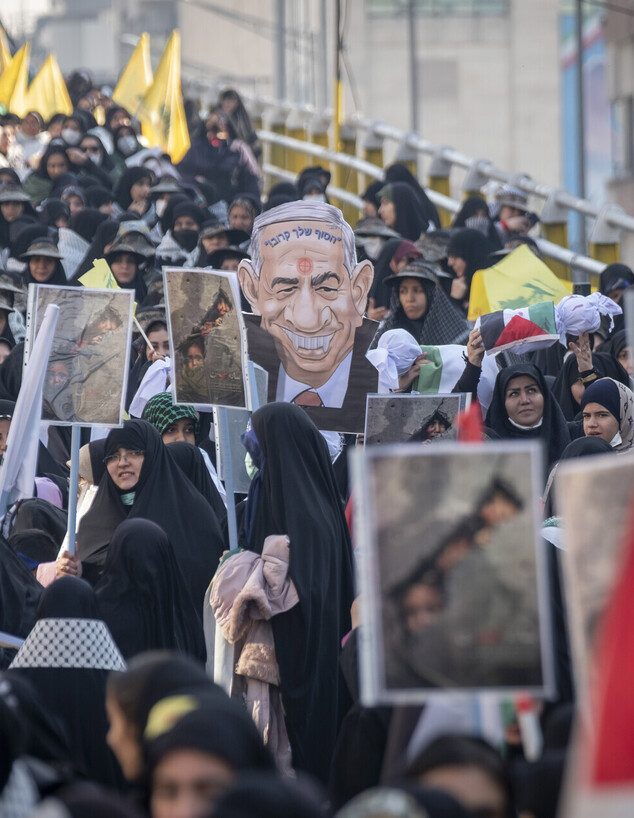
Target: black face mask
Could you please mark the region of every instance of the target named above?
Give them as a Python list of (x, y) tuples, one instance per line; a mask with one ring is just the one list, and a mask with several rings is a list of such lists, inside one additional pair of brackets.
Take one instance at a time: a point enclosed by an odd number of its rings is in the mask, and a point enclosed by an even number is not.
[(188, 252), (191, 252), (197, 245), (199, 235), (199, 231), (188, 229), (182, 229), (180, 230), (173, 231), (172, 235), (175, 240), (182, 248)]

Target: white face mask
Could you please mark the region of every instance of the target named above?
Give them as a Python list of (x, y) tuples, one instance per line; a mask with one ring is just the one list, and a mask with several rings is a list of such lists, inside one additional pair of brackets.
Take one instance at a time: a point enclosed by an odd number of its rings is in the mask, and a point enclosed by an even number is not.
[(70, 128), (62, 129), (61, 136), (62, 138), (68, 145), (75, 146), (80, 142), (82, 138), (82, 134), (75, 130)]
[(166, 199), (158, 199), (155, 204), (155, 209), (156, 213), (159, 218), (163, 215), (166, 209), (168, 202)]
[(100, 154), (94, 153), (96, 154), (90, 154), (89, 157), (91, 161), (94, 165), (99, 166), (102, 164), (103, 158), (101, 154)]
[(382, 249), (384, 243), (384, 239), (373, 237), (367, 237), (363, 242), (364, 249), (367, 256), (372, 259), (377, 259)]
[(319, 193), (315, 194), (307, 194), (303, 196), (303, 201), (311, 201), (326, 202), (326, 197), (324, 193)]
[(249, 453), (245, 454), (245, 467), (248, 475), (251, 480), (259, 470), (255, 465)]
[(136, 138), (132, 135), (124, 136), (117, 140), (117, 147), (121, 154), (127, 157), (131, 155), (136, 152), (137, 146), (137, 142)]

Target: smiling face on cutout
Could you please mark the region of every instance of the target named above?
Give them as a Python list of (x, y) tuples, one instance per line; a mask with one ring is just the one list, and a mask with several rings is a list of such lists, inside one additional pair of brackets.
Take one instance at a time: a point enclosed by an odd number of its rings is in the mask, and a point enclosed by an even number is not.
[[(273, 336), (278, 354), (286, 372), (296, 380), (316, 388), (324, 384), (352, 349), (356, 330), (362, 323), (368, 293), (373, 277), (372, 265), (366, 261), (358, 264), (350, 275), (344, 264), (344, 253), (341, 230), (319, 221), (294, 221), (276, 223), (265, 228), (262, 237), (260, 279), (256, 277), (251, 264), (243, 259), (239, 269), (240, 284), (255, 313), (261, 315), (261, 327)], [(281, 234), (289, 235), (288, 239), (274, 243), (270, 241)], [(325, 232), (336, 240), (320, 237), (316, 231)], [(297, 229), (305, 231), (303, 236), (297, 237)]]

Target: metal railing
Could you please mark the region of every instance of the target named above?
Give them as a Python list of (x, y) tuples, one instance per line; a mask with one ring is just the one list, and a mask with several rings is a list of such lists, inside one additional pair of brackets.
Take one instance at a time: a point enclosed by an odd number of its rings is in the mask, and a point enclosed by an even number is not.
[[(384, 178), (383, 168), (359, 158), (342, 152), (337, 152), (323, 146), (290, 137), (268, 130), (258, 130), (258, 136), (265, 145), (283, 148), (298, 155), (312, 158), (380, 180)], [(570, 269), (573, 281), (584, 281), (598, 276), (605, 267), (605, 263), (572, 251), (544, 238), (537, 237), (535, 241), (540, 251), (546, 259)], [(329, 197), (335, 201), (356, 210), (358, 219), (362, 211), (363, 200), (358, 195), (331, 183), (328, 188)], [(436, 207), (454, 215), (461, 208), (461, 202), (430, 188), (426, 192)], [(297, 177), (297, 171), (281, 167), (266, 161), (263, 166), (263, 171), (267, 176), (286, 181), (294, 182)]]

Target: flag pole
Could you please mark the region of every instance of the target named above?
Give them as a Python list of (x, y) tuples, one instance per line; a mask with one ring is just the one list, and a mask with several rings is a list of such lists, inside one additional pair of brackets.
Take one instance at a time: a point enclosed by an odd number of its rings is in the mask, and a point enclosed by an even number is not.
[(77, 424), (72, 424), (71, 443), (71, 463), (69, 493), (68, 520), (67, 535), (68, 533), (68, 549), (71, 555), (76, 555), (76, 525), (77, 503), (79, 472), (79, 453), (80, 447), (81, 427)]

